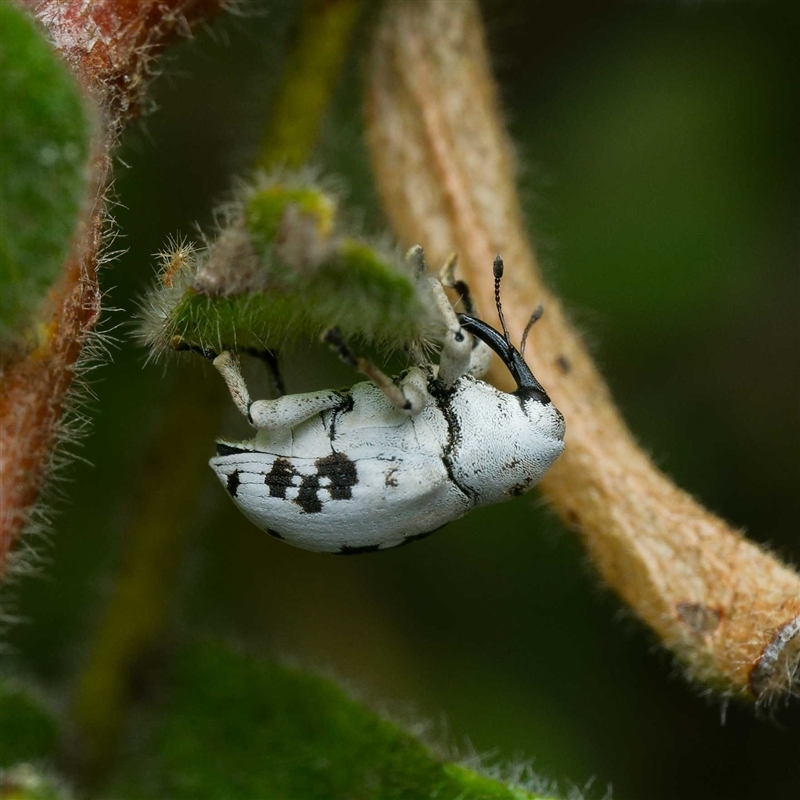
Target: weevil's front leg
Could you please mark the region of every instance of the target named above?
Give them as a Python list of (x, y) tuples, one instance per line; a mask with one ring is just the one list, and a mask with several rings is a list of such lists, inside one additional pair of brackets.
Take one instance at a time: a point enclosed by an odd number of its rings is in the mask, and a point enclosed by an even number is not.
[(277, 399), (252, 401), (239, 367), (238, 360), (227, 350), (215, 357), (212, 363), (222, 376), (226, 383), (236, 406), (254, 427), (259, 430), (266, 430), (285, 427), (292, 427), (320, 412), (338, 407), (342, 404), (343, 398), (341, 393), (333, 391), (324, 391), (284, 396)]
[[(476, 316), (476, 309), (472, 295), (468, 285), (465, 281), (455, 278), (455, 270), (458, 257), (454, 254), (449, 257), (440, 270), (439, 280), (445, 288), (453, 289), (460, 297), (465, 313), (471, 316)], [(491, 363), (492, 351), (483, 341), (473, 336), (469, 364), (467, 371), (476, 378), (482, 377), (487, 371)]]
[(343, 361), (356, 369), (378, 386), (397, 409), (410, 416), (414, 416), (427, 406), (431, 399), (427, 389), (427, 381), (423, 372), (418, 368), (412, 368), (403, 380), (398, 384), (368, 360), (353, 355), (337, 329), (330, 329), (323, 335), (323, 340), (330, 345)]
[(471, 337), (463, 330), (439, 280), (429, 277), (429, 282), (440, 317), (445, 329), (442, 339), (442, 349), (440, 359), (438, 375), (439, 380), (447, 386), (451, 385), (469, 371), (472, 347)]

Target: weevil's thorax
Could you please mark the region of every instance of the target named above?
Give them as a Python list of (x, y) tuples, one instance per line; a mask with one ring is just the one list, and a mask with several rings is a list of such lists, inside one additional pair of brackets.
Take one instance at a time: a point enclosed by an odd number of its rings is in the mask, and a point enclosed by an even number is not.
[(543, 402), (524, 393), (505, 393), (486, 383), (469, 376), (463, 376), (450, 391), (435, 398), (448, 419), (450, 432), (449, 456), (454, 479), (478, 506), (499, 501), (524, 493), (535, 485), (563, 450), (564, 418), (551, 402)]

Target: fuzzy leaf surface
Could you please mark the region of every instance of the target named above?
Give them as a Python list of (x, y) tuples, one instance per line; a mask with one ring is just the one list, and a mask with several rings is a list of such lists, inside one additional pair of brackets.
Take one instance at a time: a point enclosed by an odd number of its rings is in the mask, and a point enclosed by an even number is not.
[(0, 5), (0, 173), (0, 287), (0, 336), (3, 341), (26, 325), (62, 268), (87, 189), (90, 118), (75, 80), (32, 21), (9, 2)]
[(204, 645), (189, 650), (177, 659), (172, 674), (171, 699), (155, 733), (148, 756), (134, 754), (109, 796), (126, 800), (170, 797), (176, 800), (224, 797), (233, 800), (305, 799), (398, 800), (433, 798), (444, 800), (531, 800), (536, 796), (435, 756), (423, 743), (393, 723), (364, 708), (329, 680), (287, 667), (236, 654), (218, 645)]

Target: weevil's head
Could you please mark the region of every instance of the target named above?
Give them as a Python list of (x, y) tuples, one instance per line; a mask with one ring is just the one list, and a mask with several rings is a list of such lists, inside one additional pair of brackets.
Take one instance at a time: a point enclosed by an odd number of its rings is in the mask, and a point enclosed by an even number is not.
[(552, 439), (554, 451), (553, 462), (563, 449), (563, 441), (565, 433), (565, 421), (563, 415), (555, 406), (544, 388), (535, 377), (521, 354), (511, 343), (506, 332), (505, 336), (480, 319), (464, 314), (458, 314), (461, 327), (487, 344), (501, 359), (509, 370), (517, 385), (516, 395), (519, 399), (525, 413), (534, 425), (535, 429), (540, 430), (545, 437)]

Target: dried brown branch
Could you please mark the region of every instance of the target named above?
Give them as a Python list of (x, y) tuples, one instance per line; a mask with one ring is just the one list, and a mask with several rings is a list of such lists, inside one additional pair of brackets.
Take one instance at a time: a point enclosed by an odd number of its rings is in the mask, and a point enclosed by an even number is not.
[(61, 430), (60, 423), (83, 348), (98, 319), (101, 306), (97, 270), (107, 224), (106, 196), (111, 172), (111, 149), (123, 124), (140, 109), (147, 77), (151, 74), (154, 56), (178, 35), (188, 33), (192, 25), (221, 10), (225, 0), (100, 0), (88, 4), (82, 0), (28, 0), (24, 4), (41, 23), (95, 105), (98, 119), (90, 164), (92, 178), (83, 216), (74, 235), (74, 243), (60, 279), (39, 314), (39, 340), (35, 349), (4, 354), (0, 405), (0, 579), (6, 575), (11, 551), (27, 522), (48, 474)]
[[(373, 45), (366, 99), (368, 135), (374, 169), (385, 208), (398, 236), (407, 244), (423, 243), (433, 264), (457, 251), (461, 268), (483, 310), (493, 307), (491, 267), (494, 254), (501, 252), (508, 266), (503, 306), (513, 337), (519, 338), (532, 309), (543, 300), (548, 311), (534, 329), (529, 351), (532, 367), (567, 419), (566, 452), (541, 484), (545, 495), (567, 524), (577, 529), (604, 579), (687, 665), (691, 676), (726, 693), (765, 701), (795, 691), (800, 645), (800, 576), (704, 509), (657, 470), (633, 440), (612, 401), (608, 389), (559, 303), (546, 289), (526, 234), (515, 186), (514, 161), (489, 68), (481, 21), (475, 2), (442, 3), (431, 0), (396, 0), (385, 5)], [(496, 364), (491, 376), (498, 385), (509, 384), (509, 375)]]

